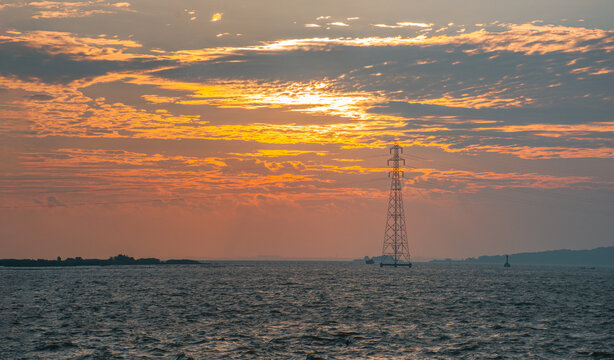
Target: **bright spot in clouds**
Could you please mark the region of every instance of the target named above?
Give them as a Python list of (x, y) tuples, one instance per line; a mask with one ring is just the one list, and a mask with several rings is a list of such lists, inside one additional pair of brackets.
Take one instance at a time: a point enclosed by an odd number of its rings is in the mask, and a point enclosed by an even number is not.
[(429, 27), (433, 25), (432, 23), (430, 24), (425, 23), (409, 22), (398, 22), (397, 25), (401, 26), (405, 26), (424, 27)]

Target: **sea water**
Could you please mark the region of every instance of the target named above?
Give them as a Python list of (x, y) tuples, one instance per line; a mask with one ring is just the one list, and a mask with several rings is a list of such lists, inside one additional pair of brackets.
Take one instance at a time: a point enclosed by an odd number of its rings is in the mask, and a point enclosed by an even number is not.
[(277, 359), (490, 358), (614, 358), (614, 268), (553, 267), (452, 264), (416, 264), (411, 268), (381, 268), (376, 264), (329, 262), (237, 262), (190, 266), (134, 266), (18, 269), (0, 268), (0, 358), (5, 359), (137, 359), (141, 358), (176, 359), (245, 359), (254, 358)]

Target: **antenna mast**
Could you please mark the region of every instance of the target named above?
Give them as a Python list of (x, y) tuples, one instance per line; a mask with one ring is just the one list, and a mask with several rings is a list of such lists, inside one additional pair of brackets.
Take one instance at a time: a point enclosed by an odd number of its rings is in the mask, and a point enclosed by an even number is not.
[(387, 266), (406, 266), (411, 267), (406, 228), (406, 223), (402, 195), (402, 183), (401, 178), (404, 177), (404, 172), (400, 168), (401, 161), (405, 166), (405, 160), (399, 156), (399, 153), (403, 153), (403, 149), (397, 143), (390, 148), (390, 152), (393, 156), (386, 161), (389, 167), (392, 163), (392, 168), (389, 172), (391, 183), (384, 240), (383, 245), (382, 256), (380, 262), (380, 267)]

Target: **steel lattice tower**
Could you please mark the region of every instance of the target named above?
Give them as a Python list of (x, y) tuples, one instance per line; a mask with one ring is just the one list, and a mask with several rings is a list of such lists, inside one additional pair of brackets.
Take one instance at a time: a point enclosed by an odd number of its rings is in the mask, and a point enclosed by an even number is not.
[(391, 183), (387, 214), (386, 227), (383, 245), (382, 256), (380, 262), (380, 267), (387, 266), (406, 266), (411, 267), (406, 228), (406, 223), (402, 195), (402, 183), (401, 178), (405, 175), (400, 168), (401, 161), (405, 166), (405, 160), (398, 155), (404, 151), (399, 145), (395, 144), (390, 148), (390, 152), (393, 156), (387, 160), (387, 165), (392, 165), (392, 170), (388, 172), (391, 179)]

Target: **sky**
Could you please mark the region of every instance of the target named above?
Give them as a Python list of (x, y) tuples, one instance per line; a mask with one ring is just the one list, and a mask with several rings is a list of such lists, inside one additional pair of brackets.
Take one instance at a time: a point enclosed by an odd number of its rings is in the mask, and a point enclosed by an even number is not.
[(137, 257), (216, 259), (349, 259), (381, 254), (390, 181), (387, 175), (388, 148), (396, 143), (403, 147), (406, 162), (403, 194), (410, 251), (413, 259), (452, 258), (565, 248), (582, 249), (614, 245), (614, 13), (614, 2), (607, 0), (494, 1), (490, 0), (378, 1), (221, 1), (161, 0), (21, 1), (0, 1), (0, 258), (108, 257), (122, 252)]

